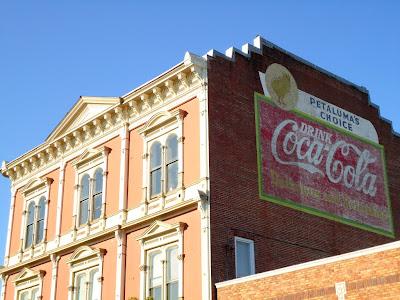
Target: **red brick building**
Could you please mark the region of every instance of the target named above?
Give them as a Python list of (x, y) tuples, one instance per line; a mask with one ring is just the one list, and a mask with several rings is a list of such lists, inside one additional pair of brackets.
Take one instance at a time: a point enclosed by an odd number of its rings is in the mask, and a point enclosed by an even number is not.
[(241, 50), (230, 48), (223, 54), (212, 50), (202, 57), (187, 53), (183, 62), (121, 97), (82, 97), (42, 144), (12, 161), (1, 165), (1, 173), (11, 180), (11, 206), (4, 268), (0, 271), (5, 287), (1, 299), (91, 299), (217, 299), (216, 283), (342, 254), (391, 242), (399, 238), (399, 185), (395, 179), (400, 177), (399, 136), (394, 133), (389, 122), (380, 117), (378, 108), (370, 102), (367, 90), (338, 77), (258, 37), (252, 45), (246, 43)]

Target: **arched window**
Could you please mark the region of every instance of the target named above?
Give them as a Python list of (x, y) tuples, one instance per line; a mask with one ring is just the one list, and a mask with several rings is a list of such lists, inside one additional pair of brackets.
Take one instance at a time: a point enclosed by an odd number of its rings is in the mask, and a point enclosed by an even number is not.
[(176, 188), (178, 185), (178, 140), (176, 135), (172, 134), (167, 138), (166, 145), (166, 165), (167, 187), (167, 192), (172, 190)]
[(161, 193), (161, 187), (162, 169), (161, 164), (162, 160), (161, 155), (161, 145), (159, 142), (155, 142), (151, 147), (150, 154), (150, 184), (151, 182), (150, 191), (150, 196), (153, 196)]
[(35, 209), (35, 205), (34, 201), (31, 201), (29, 204), (27, 214), (26, 232), (25, 241), (25, 248), (28, 248), (32, 246), (33, 240), (34, 229)]
[(35, 244), (41, 243), (40, 242), (43, 240), (44, 236), (44, 228), (45, 208), (45, 197), (41, 197), (38, 204), (38, 210), (36, 224), (36, 229)]
[(88, 218), (89, 200), (89, 186), (90, 178), (88, 174), (85, 174), (82, 178), (81, 182), (81, 186), (79, 208), (79, 226), (88, 222)]
[(94, 220), (100, 218), (102, 210), (102, 200), (103, 180), (103, 171), (100, 167), (100, 169), (97, 169), (94, 175), (93, 192), (93, 200), (92, 205), (93, 209), (92, 216), (92, 220)]

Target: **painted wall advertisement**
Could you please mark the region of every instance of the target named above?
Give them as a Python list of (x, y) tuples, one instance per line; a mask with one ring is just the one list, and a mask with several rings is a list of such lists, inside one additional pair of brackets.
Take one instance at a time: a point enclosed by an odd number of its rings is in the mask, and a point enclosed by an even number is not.
[[(378, 233), (393, 237), (392, 220), (389, 195), (387, 185), (384, 152), (383, 147), (369, 137), (357, 135), (323, 120), (297, 107), (298, 99), (297, 86), (289, 71), (281, 65), (273, 64), (266, 72), (266, 86), (270, 95), (255, 94), (255, 103), (260, 197), (266, 200)], [(356, 116), (360, 124), (363, 118)]]

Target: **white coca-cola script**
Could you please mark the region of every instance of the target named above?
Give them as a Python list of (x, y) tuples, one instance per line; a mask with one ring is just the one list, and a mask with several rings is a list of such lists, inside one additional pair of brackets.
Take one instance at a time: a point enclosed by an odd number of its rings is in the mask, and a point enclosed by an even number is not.
[[(301, 168), (312, 174), (318, 174), (324, 177), (326, 176), (331, 183), (344, 185), (346, 188), (355, 190), (375, 198), (377, 190), (376, 183), (377, 175), (370, 172), (370, 166), (376, 162), (377, 158), (373, 156), (369, 150), (365, 149), (360, 149), (355, 145), (342, 140), (332, 141), (332, 134), (323, 130), (314, 127), (303, 122), (298, 124), (295, 120), (287, 119), (278, 124), (273, 133), (271, 144), (271, 149), (274, 159), (280, 164), (293, 166)], [(342, 161), (337, 157), (346, 158)], [(356, 159), (349, 159), (355, 155)]]

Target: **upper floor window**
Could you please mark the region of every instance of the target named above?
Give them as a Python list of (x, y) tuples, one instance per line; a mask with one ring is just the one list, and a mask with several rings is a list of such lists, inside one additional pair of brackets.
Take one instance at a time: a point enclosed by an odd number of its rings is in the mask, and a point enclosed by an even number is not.
[(89, 224), (94, 221), (98, 220), (105, 216), (105, 197), (107, 174), (107, 167), (108, 163), (107, 158), (111, 149), (103, 146), (102, 148), (93, 150), (87, 150), (73, 162), (77, 173), (76, 180), (77, 191), (75, 195), (75, 206), (76, 226), (78, 227), (82, 225)]
[(166, 172), (166, 188), (167, 192), (174, 189), (178, 186), (178, 139), (176, 135), (177, 134), (172, 134), (167, 138), (166, 145), (166, 160), (165, 164)]
[(80, 189), (79, 210), (79, 225), (85, 224), (89, 221), (93, 221), (100, 218), (102, 213), (103, 191), (103, 172), (102, 168), (97, 168), (91, 178), (88, 172), (84, 174), (81, 179)]
[(47, 215), (47, 206), (48, 202), (47, 200), (52, 179), (48, 178), (42, 179), (32, 179), (23, 189), (23, 195), (26, 200), (25, 205), (25, 217), (23, 221), (24, 235), (20, 238), (24, 240), (23, 249), (27, 249), (39, 244), (45, 240), (46, 223)]
[(38, 244), (43, 241), (44, 237), (44, 230), (45, 208), (45, 204), (46, 200), (43, 195), (39, 200), (37, 206), (35, 201), (33, 200), (30, 201), (28, 206), (26, 227), (25, 248), (29, 248), (34, 244)]
[[(154, 196), (159, 194), (163, 192), (166, 193), (175, 189), (178, 187), (178, 140), (177, 135), (173, 133), (169, 135), (165, 141), (165, 145), (161, 146), (163, 145), (158, 140), (153, 143), (150, 149), (150, 196)], [(162, 150), (162, 149), (164, 149), (164, 154)]]
[(153, 196), (161, 193), (162, 177), (162, 162), (161, 164), (162, 158), (161, 143), (157, 141), (152, 144), (150, 152), (150, 186), (151, 196)]
[(255, 272), (254, 244), (254, 241), (247, 239), (239, 237), (235, 237), (235, 260), (236, 276), (237, 278), (254, 274)]
[(148, 199), (160, 195), (164, 195), (178, 188), (183, 188), (183, 120), (187, 113), (181, 109), (173, 112), (163, 112), (156, 115), (147, 122), (145, 127), (140, 131), (144, 138), (144, 190), (147, 191), (143, 196)]

